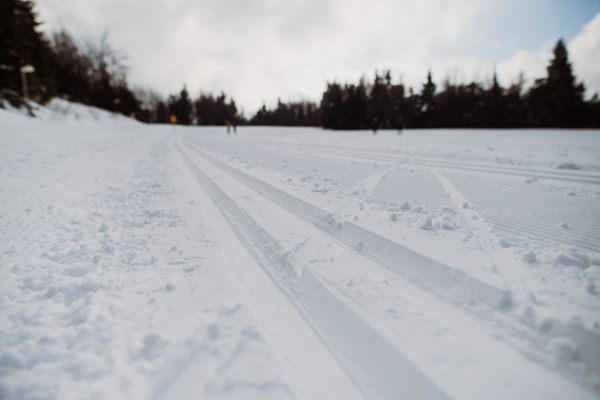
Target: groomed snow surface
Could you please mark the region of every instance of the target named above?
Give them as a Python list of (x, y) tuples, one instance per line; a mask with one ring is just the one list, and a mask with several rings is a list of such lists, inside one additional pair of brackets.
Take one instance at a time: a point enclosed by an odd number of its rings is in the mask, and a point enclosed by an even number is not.
[(0, 109), (0, 399), (587, 399), (600, 398), (600, 132), (555, 130), (411, 130), (399, 135), (392, 131), (333, 132), (309, 128), (239, 127), (236, 135), (220, 127), (148, 126), (127, 118), (57, 99), (31, 117), (16, 109)]

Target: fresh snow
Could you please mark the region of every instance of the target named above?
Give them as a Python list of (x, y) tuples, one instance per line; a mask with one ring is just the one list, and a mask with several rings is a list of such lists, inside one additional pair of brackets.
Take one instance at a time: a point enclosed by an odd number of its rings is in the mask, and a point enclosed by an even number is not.
[(458, 130), (382, 131), (375, 136), (368, 131), (334, 132), (311, 128), (239, 127), (237, 134), (227, 135), (225, 128), (145, 125), (125, 117), (58, 99), (46, 107), (36, 106), (34, 119), (21, 109), (0, 109), (0, 399), (398, 399), (600, 399), (600, 131), (537, 130)]

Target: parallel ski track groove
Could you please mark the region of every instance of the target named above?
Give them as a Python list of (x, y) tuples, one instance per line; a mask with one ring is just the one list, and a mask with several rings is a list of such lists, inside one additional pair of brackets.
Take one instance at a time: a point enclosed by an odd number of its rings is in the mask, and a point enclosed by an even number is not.
[[(327, 224), (321, 224), (304, 216), (293, 209), (288, 208), (289, 206), (281, 203), (265, 193), (253, 184), (250, 184), (247, 180), (255, 181), (277, 192), (281, 192), (285, 196), (295, 199), (293, 203), (304, 203), (313, 208), (315, 207), (258, 179), (246, 174), (207, 155), (193, 145), (187, 144), (190, 149), (197, 153), (210, 162), (222, 171), (227, 173), (239, 180), (248, 187), (286, 208), (291, 212), (297, 215), (320, 228), (327, 234), (337, 237), (323, 227)], [(573, 338), (581, 347), (592, 351), (588, 354), (582, 355), (590, 366), (599, 364), (595, 361), (596, 355), (600, 354), (600, 347), (594, 347), (600, 343), (600, 339), (597, 334), (575, 323), (560, 324), (549, 334), (553, 336), (559, 335)], [(418, 286), (428, 291), (433, 295), (439, 297), (440, 299), (446, 296), (431, 289), (418, 282), (413, 281), (408, 277), (398, 274), (402, 279), (407, 279)], [(520, 328), (514, 331), (510, 326), (506, 326), (509, 330), (518, 336), (522, 335), (525, 332)], [(383, 264), (382, 265), (379, 260), (368, 257), (378, 264), (396, 274), (397, 272)], [(364, 230), (364, 229), (347, 222), (343, 226), (344, 230), (347, 224), (350, 229)], [(238, 174), (244, 176), (246, 179), (237, 176)], [(496, 306), (503, 307), (501, 303)], [(578, 333), (583, 331), (583, 335)], [(326, 215), (330, 214), (323, 211)], [(471, 315), (473, 318), (477, 315)], [(594, 350), (598, 348), (599, 351)]]
[[(534, 226), (537, 224), (542, 227), (556, 232), (555, 234), (563, 238), (571, 238), (573, 235), (578, 236), (578, 240), (584, 240), (595, 239), (600, 241), (600, 236), (598, 236), (596, 232), (590, 230), (584, 227), (579, 226), (577, 221), (574, 225), (573, 220), (569, 220), (568, 227), (569, 227), (567, 232), (563, 232), (557, 231), (558, 223), (565, 222), (564, 219), (554, 220), (552, 224), (544, 221), (540, 221), (539, 218), (533, 218), (519, 215), (517, 221), (527, 226)], [(494, 217), (502, 221), (506, 220), (506, 215), (492, 211), (488, 211), (485, 213), (489, 216)], [(593, 246), (593, 243), (589, 244)]]
[[(276, 286), (290, 301), (344, 369), (368, 398), (396, 398), (401, 395), (411, 399), (416, 395), (434, 399), (449, 399), (442, 391), (398, 352), (370, 326), (363, 321), (341, 300), (321, 283), (320, 278), (305, 270), (294, 284), (286, 284), (269, 268), (262, 262), (258, 262)], [(178, 145), (175, 145), (197, 180), (201, 183), (248, 248), (255, 254), (250, 243), (254, 244), (278, 274), (285, 274), (288, 278), (293, 277), (289, 270), (282, 270), (286, 265), (283, 257), (286, 250), (273, 238), (207, 176), (189, 158)], [(357, 328), (361, 332), (345, 333), (330, 322), (328, 313), (323, 313), (322, 298), (317, 296), (326, 296), (328, 307), (336, 309), (338, 318), (354, 322), (348, 325)], [(422, 392), (414, 393), (414, 389), (406, 389), (398, 385), (397, 379), (407, 380), (407, 377), (396, 376), (391, 370), (383, 369), (384, 365), (388, 367), (392, 365), (408, 374), (410, 379), (423, 382)], [(346, 343), (346, 351), (352, 348), (350, 359), (337, 351), (333, 342), (326, 338), (333, 334), (337, 342)], [(377, 338), (369, 348), (380, 362), (373, 364), (371, 354), (366, 355), (361, 353), (361, 347), (365, 347), (365, 338)], [(354, 373), (365, 363), (377, 371), (361, 370), (372, 381), (366, 383)], [(309, 292), (293, 293), (298, 286), (310, 288)], [(387, 393), (373, 393), (376, 389), (387, 390)], [(240, 220), (250, 225), (250, 228), (244, 227)], [(384, 383), (373, 388), (373, 382)]]
[[(473, 163), (463, 163), (431, 159), (421, 157), (410, 162), (410, 164), (416, 164), (428, 166), (455, 168), (482, 172), (497, 173), (504, 173), (514, 175), (533, 177), (534, 176), (547, 179), (555, 179), (583, 183), (600, 184), (600, 176), (589, 174), (585, 174), (560, 171), (555, 171), (502, 166)], [(400, 162), (404, 155), (395, 156), (373, 152), (368, 152), (371, 154), (364, 154), (368, 151), (351, 151), (341, 152), (338, 150), (331, 150), (328, 152), (338, 155), (345, 155), (373, 160)], [(327, 155), (328, 154), (319, 152), (319, 154)]]
[(540, 178), (541, 179), (547, 179), (560, 180), (577, 183), (582, 183), (600, 185), (600, 180), (575, 177), (568, 177), (560, 175), (554, 175), (554, 173), (542, 173), (539, 171), (532, 170), (531, 172), (525, 172), (515, 171), (505, 168), (502, 169), (498, 168), (491, 168), (473, 167), (468, 164), (460, 165), (453, 165), (448, 163), (432, 162), (423, 162), (415, 159), (412, 163), (426, 167), (448, 168), (451, 169), (468, 170), (478, 172), (498, 174)]
[[(430, 167), (434, 166), (436, 167), (469, 170), (480, 172), (499, 174), (505, 174), (521, 176), (570, 181), (570, 182), (585, 183), (600, 185), (600, 176), (592, 174), (586, 174), (562, 171), (557, 171), (530, 169), (517, 167), (512, 167), (480, 164), (476, 163), (462, 163), (421, 157), (406, 164), (412, 164)], [(317, 153), (324, 156), (331, 154), (361, 158), (368, 160), (377, 161), (393, 162), (397, 163), (405, 161), (406, 155), (399, 154), (395, 156), (391, 154), (383, 154), (377, 151), (373, 151), (363, 150), (359, 151), (353, 150), (341, 150), (334, 148), (330, 148), (327, 153), (308, 147), (307, 153)]]
[[(510, 303), (510, 294), (506, 289), (470, 276), (459, 270), (433, 260), (379, 235), (346, 221), (335, 229), (332, 225), (333, 215), (317, 207), (276, 188), (259, 179), (255, 178), (212, 158), (188, 143), (188, 147), (222, 170), (264, 196), (276, 202), (289, 211), (306, 220), (337, 240), (341, 240), (347, 246), (352, 247), (358, 239), (362, 239), (365, 247), (375, 246), (371, 250), (362, 252), (365, 256), (391, 272), (429, 292), (433, 295), (454, 302), (465, 302), (469, 296), (476, 296), (493, 307), (503, 308)], [(385, 244), (383, 248), (387, 248), (385, 254), (379, 254), (377, 250), (382, 249), (381, 245), (376, 245), (377, 241)], [(398, 260), (402, 260), (402, 265), (398, 265)], [(393, 253), (395, 258), (391, 259)]]
[[(548, 238), (543, 235), (538, 235), (516, 228), (511, 227), (506, 225), (502, 223), (492, 221), (492, 227), (496, 230), (519, 236), (523, 238), (528, 238), (529, 240), (533, 240), (548, 247)], [(585, 245), (586, 244), (579, 244), (573, 241), (552, 239), (552, 241), (556, 243), (560, 243), (565, 244), (571, 246), (575, 246), (591, 251), (596, 252), (600, 252), (599, 249)]]

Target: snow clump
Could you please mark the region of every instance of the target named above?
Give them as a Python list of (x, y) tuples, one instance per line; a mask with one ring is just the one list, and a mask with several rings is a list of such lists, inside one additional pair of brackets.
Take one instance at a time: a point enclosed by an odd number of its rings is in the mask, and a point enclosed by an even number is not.
[(397, 215), (396, 213), (391, 213), (390, 218), (391, 221), (396, 221), (398, 220)]
[(535, 262), (536, 260), (536, 254), (532, 251), (527, 251), (522, 257), (522, 261), (530, 264)]
[(417, 222), (417, 225), (419, 229), (429, 230), (432, 229), (432, 221), (430, 216), (424, 215), (422, 217), (421, 216)]
[(581, 269), (587, 269), (591, 263), (589, 257), (584, 254), (581, 254), (577, 252), (571, 251), (569, 255), (562, 253), (556, 257), (556, 261), (560, 264), (564, 266), (572, 266), (577, 267)]
[(405, 201), (405, 202), (401, 204), (400, 209), (403, 211), (407, 211), (411, 209), (410, 205), (408, 201)]
[(558, 337), (550, 340), (547, 346), (548, 350), (557, 357), (560, 361), (565, 362), (572, 361), (578, 359), (580, 354), (579, 349), (576, 343), (571, 340), (566, 338)]
[(572, 162), (564, 162), (556, 166), (557, 169), (563, 169), (580, 170), (581, 168), (582, 167)]
[(362, 240), (364, 239), (359, 239), (361, 240), (357, 240), (354, 245), (353, 248), (355, 251), (360, 251), (362, 249), (364, 241)]
[(564, 222), (560, 222), (562, 223), (559, 223), (559, 227), (564, 229), (568, 229), (568, 225)]

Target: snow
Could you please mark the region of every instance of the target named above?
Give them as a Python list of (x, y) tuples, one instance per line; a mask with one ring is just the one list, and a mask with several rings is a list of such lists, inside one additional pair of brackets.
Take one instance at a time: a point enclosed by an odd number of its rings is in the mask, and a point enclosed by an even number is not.
[(125, 117), (56, 99), (47, 107), (35, 106), (36, 119), (21, 110), (0, 108), (0, 399), (168, 399), (172, 398), (243, 399), (481, 398), (550, 399), (600, 398), (600, 131), (523, 130), (515, 131), (457, 130), (407, 131), (401, 136), (383, 130), (375, 137), (368, 131), (334, 132), (310, 128), (242, 127), (229, 136), (224, 128), (145, 125)]

